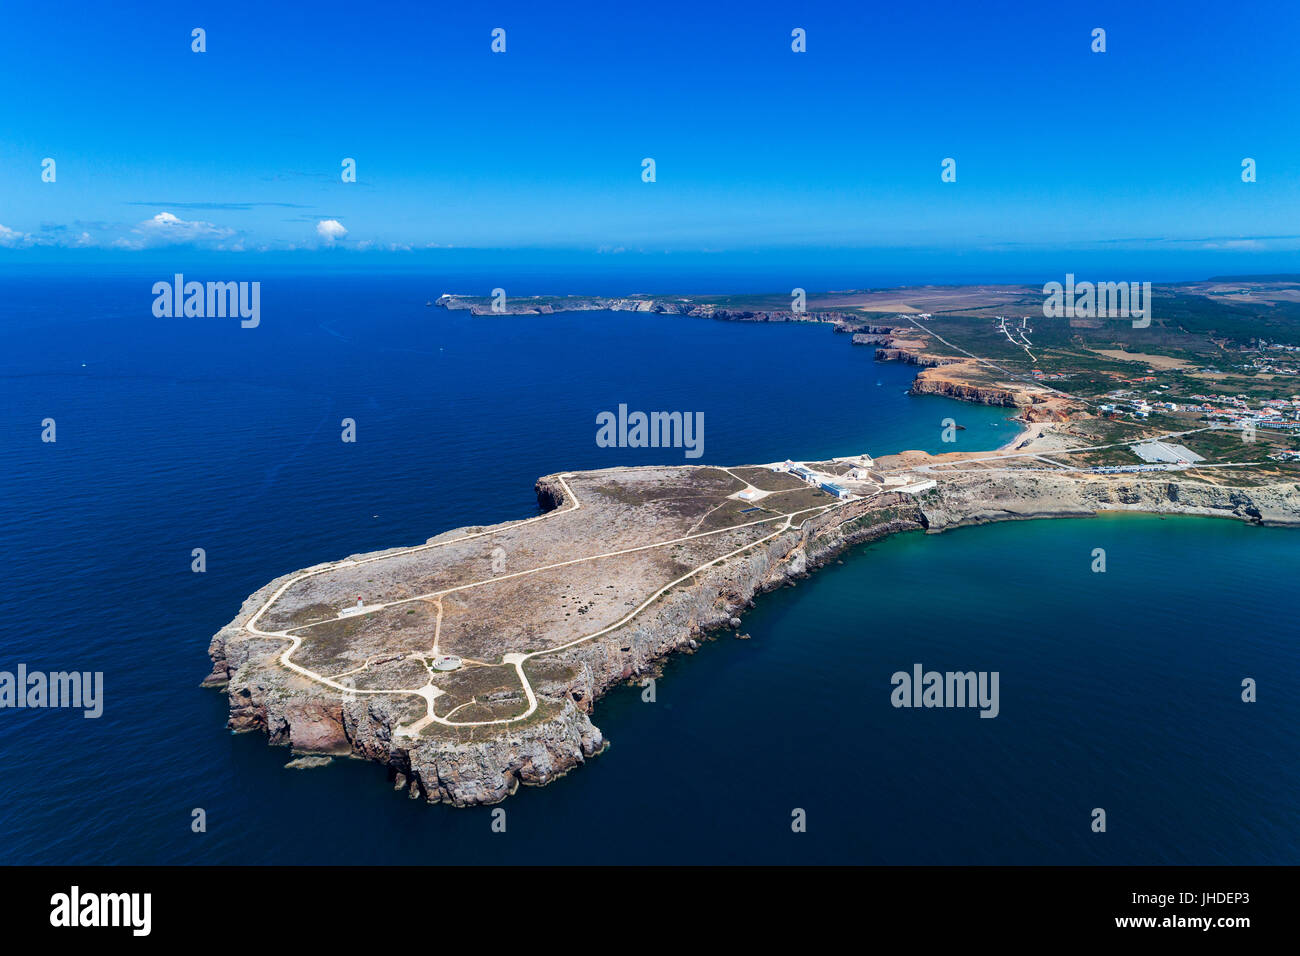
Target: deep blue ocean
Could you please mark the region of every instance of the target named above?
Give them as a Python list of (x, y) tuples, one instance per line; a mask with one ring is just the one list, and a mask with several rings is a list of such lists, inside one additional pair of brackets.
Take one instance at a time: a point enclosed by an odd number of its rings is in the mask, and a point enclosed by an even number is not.
[[(1209, 519), (1118, 516), (903, 535), (849, 554), (796, 586), (762, 597), (743, 624), (750, 641), (724, 636), (668, 664), (652, 704), (631, 687), (608, 695), (593, 714), (612, 747), (548, 788), (526, 788), (506, 803), (507, 833), (492, 833), (489, 810), (427, 806), (390, 790), (380, 766), (347, 760), (309, 771), (284, 770), (290, 752), (226, 730), (225, 695), (197, 687), (208, 671), (207, 643), (250, 593), (282, 573), (365, 550), (415, 544), (448, 529), (536, 515), (535, 477), (558, 470), (684, 460), (680, 451), (598, 448), (595, 414), (618, 408), (704, 412), (704, 462), (728, 464), (921, 448), (938, 452), (943, 418), (963, 423), (956, 449), (995, 448), (1016, 434), (1005, 411), (904, 394), (916, 369), (880, 363), (825, 326), (740, 324), (619, 312), (483, 319), (424, 306), (443, 291), (477, 291), (460, 277), (309, 275), (262, 276), (260, 327), (225, 319), (155, 319), (150, 288), (159, 274), (0, 278), (0, 571), (4, 587), (0, 669), (104, 671), (105, 712), (97, 721), (68, 710), (0, 710), (0, 863), (495, 863), (499, 862), (1300, 863), (1300, 669), (1294, 603), (1300, 536)], [(980, 720), (974, 710), (891, 708), (889, 675), (917, 663), (938, 670), (998, 670), (1001, 715)], [(1258, 680), (1258, 703), (1240, 701), (1242, 678)], [(1092, 808), (1107, 810), (1107, 833), (1090, 832)], [(1107, 549), (1108, 573), (1090, 572), (1095, 547)], [(340, 441), (342, 418), (356, 419), (357, 443)], [(207, 573), (190, 571), (194, 547), (206, 549)], [(807, 833), (791, 832), (792, 809), (807, 811)], [(40, 441), (44, 418), (56, 420), (57, 443)], [(206, 810), (207, 832), (191, 832), (193, 809)]]

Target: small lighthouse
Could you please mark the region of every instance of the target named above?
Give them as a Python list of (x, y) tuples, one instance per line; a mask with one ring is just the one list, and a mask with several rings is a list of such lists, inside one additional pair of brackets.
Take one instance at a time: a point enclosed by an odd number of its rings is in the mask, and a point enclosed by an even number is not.
[(362, 613), (367, 610), (364, 604), (362, 596), (358, 594), (355, 606), (346, 606), (337, 612), (339, 617), (347, 617)]

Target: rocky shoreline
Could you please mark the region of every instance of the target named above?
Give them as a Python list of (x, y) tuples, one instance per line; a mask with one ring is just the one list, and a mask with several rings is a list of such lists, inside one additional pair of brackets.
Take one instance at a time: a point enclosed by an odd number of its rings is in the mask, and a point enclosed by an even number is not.
[[(668, 654), (693, 651), (709, 631), (740, 626), (740, 616), (758, 596), (804, 576), (849, 547), (907, 530), (934, 532), (995, 521), (1088, 516), (1103, 511), (1133, 511), (1230, 517), (1258, 524), (1300, 527), (1300, 487), (1293, 484), (1234, 488), (1193, 482), (1024, 472), (1014, 476), (986, 473), (954, 477), (916, 498), (893, 493), (853, 502), (808, 520), (759, 547), (700, 573), (691, 584), (670, 591), (662, 600), (615, 634), (562, 652), (572, 678), (548, 689), (551, 714), (469, 739), (413, 739), (394, 736), (399, 714), (391, 697), (376, 696), (347, 699), (284, 671), (277, 662), (284, 641), (251, 637), (242, 626), (290, 576), (279, 578), (249, 597), (234, 620), (213, 637), (209, 650), (214, 667), (203, 686), (224, 688), (229, 700), (231, 730), (264, 732), (272, 744), (291, 746), (295, 753), (358, 757), (386, 765), (394, 786), (415, 798), (464, 806), (497, 803), (523, 784), (540, 785), (553, 781), (602, 751), (608, 743), (590, 718), (596, 701), (612, 688), (654, 674)], [(562, 484), (553, 475), (539, 480), (536, 489), (542, 508), (558, 509), (568, 501)]]
[[(1108, 510), (1229, 517), (1263, 525), (1300, 527), (1300, 486), (1229, 487), (1188, 481), (1021, 471), (1013, 474), (990, 472), (946, 476), (918, 498), (892, 493), (851, 503), (809, 519), (761, 546), (703, 571), (614, 634), (561, 652), (566, 676), (541, 690), (549, 709), (541, 716), (487, 732), (427, 739), (396, 736), (401, 707), (389, 696), (344, 697), (287, 672), (277, 663), (285, 641), (249, 635), (243, 626), (292, 575), (281, 576), (248, 598), (235, 619), (213, 637), (208, 651), (214, 665), (203, 686), (223, 688), (229, 699), (229, 727), (236, 732), (264, 732), (271, 744), (289, 746), (296, 754), (358, 757), (385, 765), (394, 787), (414, 799), (468, 806), (498, 803), (524, 785), (545, 785), (585, 763), (609, 745), (591, 718), (596, 701), (615, 687), (655, 675), (668, 655), (693, 652), (709, 632), (741, 626), (741, 616), (760, 595), (794, 582), (853, 546), (908, 530), (935, 532), (998, 521), (1091, 516)], [(515, 300), (507, 314), (594, 310), (653, 312), (732, 321), (828, 322), (859, 346), (875, 347), (875, 358), (920, 366), (910, 391), (1018, 409), (1026, 421), (1062, 418), (1061, 410), (1029, 386), (967, 383), (960, 374), (968, 359), (924, 353), (914, 330), (869, 324), (849, 313), (737, 310), (648, 298), (568, 299), (560, 305)], [(535, 488), (542, 511), (555, 512), (572, 503), (557, 475), (538, 480)], [(444, 295), (438, 305), (491, 315), (487, 305)], [(459, 529), (438, 537), (453, 539), (474, 529)]]
[[(463, 806), (498, 803), (522, 784), (547, 784), (605, 749), (606, 741), (589, 717), (595, 701), (616, 686), (655, 673), (661, 661), (674, 652), (695, 650), (706, 632), (739, 624), (738, 616), (758, 594), (778, 588), (851, 545), (899, 531), (923, 528), (918, 517), (844, 531), (863, 510), (845, 510), (831, 520), (818, 517), (776, 539), (767, 547), (700, 576), (696, 584), (670, 593), (653, 612), (632, 623), (616, 643), (594, 643), (570, 651), (579, 677), (564, 689), (557, 716), (481, 741), (398, 741), (392, 735), (397, 716), (387, 698), (365, 698), (349, 701), (296, 695), (260, 678), (285, 646), (282, 641), (244, 640), (243, 624), (292, 574), (274, 580), (246, 599), (238, 617), (213, 637), (208, 650), (214, 666), (202, 686), (226, 689), (230, 707), (229, 728), (237, 732), (263, 731), (272, 745), (287, 745), (300, 754), (350, 755), (387, 765), (396, 789), (406, 789), (411, 797)], [(565, 492), (552, 475), (536, 482), (541, 507), (552, 510), (565, 504)]]
[[(507, 299), (501, 312), (478, 298), (443, 294), (435, 304), (450, 311), (467, 311), (476, 316), (503, 315), (540, 315), (579, 311), (628, 311), (692, 317), (737, 322), (812, 322), (832, 325), (837, 333), (850, 334), (852, 345), (874, 347), (876, 361), (894, 361), (918, 366), (923, 370), (914, 380), (910, 391), (917, 395), (936, 395), (977, 404), (1030, 409), (1045, 404), (1044, 394), (1030, 386), (1016, 387), (977, 384), (963, 380), (961, 372), (971, 361), (962, 357), (930, 354), (921, 350), (923, 334), (913, 327), (872, 324), (860, 314), (831, 310), (804, 311), (735, 309), (681, 300), (644, 297), (571, 297), (559, 299), (524, 298)], [(928, 371), (950, 366), (948, 374)], [(1061, 415), (1037, 415), (1040, 420)]]
[(445, 294), (436, 299), (436, 306), (452, 311), (467, 311), (476, 316), (525, 315), (544, 315), (584, 311), (627, 311), (715, 319), (725, 321), (768, 322), (810, 322), (840, 324), (856, 327), (862, 317), (840, 311), (812, 311), (736, 309), (672, 299), (640, 297), (571, 297), (559, 298), (525, 297), (507, 298), (500, 312), (478, 297), (459, 296)]

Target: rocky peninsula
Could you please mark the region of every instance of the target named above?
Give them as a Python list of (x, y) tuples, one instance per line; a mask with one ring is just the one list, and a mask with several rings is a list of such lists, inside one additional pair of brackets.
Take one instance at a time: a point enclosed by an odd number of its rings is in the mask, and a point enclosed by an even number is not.
[[(1110, 510), (1225, 517), (1261, 525), (1300, 527), (1300, 474), (1274, 378), (1242, 379), (1242, 390), (1266, 384), (1261, 422), (1281, 421), (1275, 431), (1232, 431), (1236, 405), (1185, 404), (1184, 393), (1207, 387), (1180, 363), (1134, 377), (1126, 350), (1091, 348), (1116, 332), (1105, 328), (1033, 330), (1026, 316), (1013, 337), (1004, 316), (987, 314), (1033, 301), (1024, 287), (924, 288), (815, 296), (808, 311), (781, 307), (777, 296), (739, 303), (722, 297), (536, 297), (507, 299), (501, 309), (485, 298), (442, 295), (439, 307), (484, 316), (594, 310), (651, 312), (728, 321), (825, 323), (879, 359), (918, 367), (911, 391), (1015, 409), (1025, 430), (1004, 450), (934, 455), (918, 452), (760, 465), (632, 467), (548, 475), (536, 481), (539, 515), (493, 526), (456, 528), (414, 546), (351, 556), (278, 577), (254, 593), (210, 642), (211, 671), (203, 685), (225, 690), (232, 730), (259, 733), (303, 757), (357, 757), (384, 765), (394, 786), (415, 799), (466, 806), (498, 803), (524, 784), (544, 785), (601, 753), (607, 741), (593, 720), (599, 699), (613, 687), (651, 677), (668, 654), (693, 651), (712, 631), (740, 628), (742, 615), (764, 593), (789, 584), (851, 546), (905, 531), (934, 532), (997, 521), (1090, 516)], [(1113, 383), (1144, 387), (1163, 400), (1132, 399), (1121, 409)], [(1219, 362), (1231, 338), (1210, 336), (1195, 345)], [(971, 310), (965, 317), (920, 311), (956, 305)], [(1147, 346), (1140, 361), (1158, 365), (1157, 347)], [(1212, 283), (1199, 292), (1209, 301), (1222, 290)]]
[[(652, 675), (667, 654), (691, 651), (712, 630), (734, 628), (757, 597), (809, 572), (852, 545), (906, 530), (931, 532), (994, 521), (1087, 516), (1104, 510), (1223, 516), (1260, 524), (1300, 526), (1300, 487), (1293, 483), (1235, 487), (1182, 478), (1044, 473), (1010, 467), (948, 472), (942, 455), (908, 476), (933, 479), (896, 491), (883, 484), (847, 501), (830, 500), (788, 473), (761, 468), (667, 467), (614, 469), (541, 478), (536, 485), (543, 516), (487, 528), (465, 528), (439, 535), (420, 547), (353, 556), (276, 579), (254, 593), (209, 645), (213, 668), (204, 685), (225, 688), (234, 731), (257, 731), (297, 753), (360, 757), (387, 766), (393, 784), (415, 798), (464, 806), (500, 802), (521, 784), (546, 784), (598, 754), (606, 741), (592, 718), (598, 699), (615, 686)], [(766, 492), (758, 519), (735, 494), (753, 489)], [(359, 592), (367, 605), (351, 614), (349, 601)], [(845, 461), (811, 465), (831, 473)], [(454, 654), (456, 669), (439, 669)]]

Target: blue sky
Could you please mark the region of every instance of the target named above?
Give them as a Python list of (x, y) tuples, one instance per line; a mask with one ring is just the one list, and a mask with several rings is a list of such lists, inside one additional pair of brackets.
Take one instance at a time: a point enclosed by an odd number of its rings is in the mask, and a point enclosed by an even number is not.
[[(1300, 15), (1290, 3), (925, 3), (616, 3), (558, 4), (227, 3), (11, 4), (0, 43), (8, 81), (0, 105), (0, 264), (9, 259), (132, 258), (171, 251), (395, 262), (424, 261), (450, 249), (630, 257), (842, 254), (850, 249), (897, 255), (1023, 258), (1060, 252), (1276, 271), (1300, 249), (1300, 85), (1294, 65)], [(1241, 183), (1242, 158), (1258, 161), (1258, 183)], [(489, 51), (493, 27), (507, 30), (507, 53)], [(357, 159), (358, 182), (340, 181), (342, 158)], [(1092, 28), (1107, 30), (1107, 53), (1090, 52)], [(957, 183), (939, 181), (944, 157), (957, 159)], [(207, 53), (191, 53), (191, 30), (207, 31)], [(642, 158), (656, 159), (657, 183), (641, 182)], [(807, 53), (789, 49), (794, 27), (807, 30)], [(45, 156), (57, 161), (57, 182), (40, 181)]]

